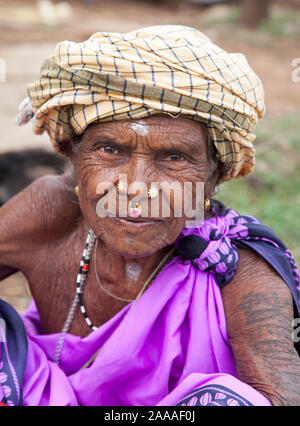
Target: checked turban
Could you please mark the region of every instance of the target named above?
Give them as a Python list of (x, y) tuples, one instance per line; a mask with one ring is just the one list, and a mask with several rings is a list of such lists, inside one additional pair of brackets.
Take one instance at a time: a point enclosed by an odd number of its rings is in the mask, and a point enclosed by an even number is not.
[[(238, 53), (228, 53), (214, 44), (201, 32), (193, 28), (174, 25), (164, 25), (145, 28), (124, 34), (118, 33), (99, 32), (91, 36), (87, 41), (80, 43), (65, 41), (58, 44), (53, 53), (42, 63), (40, 79), (28, 86), (28, 95), (32, 108), (34, 134), (40, 134), (46, 131), (58, 151), (63, 143), (75, 134), (82, 134), (90, 123), (114, 120), (135, 119), (143, 118), (155, 113), (167, 113), (175, 117), (180, 116), (197, 120), (205, 125), (212, 141), (215, 145), (220, 160), (228, 165), (222, 181), (249, 174), (254, 168), (254, 129), (257, 122), (264, 114), (264, 92), (260, 80), (250, 67), (245, 57)], [(27, 121), (28, 111), (25, 120), (21, 110), (19, 122)]]

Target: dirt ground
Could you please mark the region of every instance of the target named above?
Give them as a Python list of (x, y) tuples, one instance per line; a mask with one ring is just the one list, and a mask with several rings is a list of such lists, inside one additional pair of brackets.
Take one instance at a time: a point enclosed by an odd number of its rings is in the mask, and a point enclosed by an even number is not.
[(269, 113), (283, 113), (299, 107), (299, 95), (300, 85), (296, 88), (291, 77), (293, 69), (291, 65), (292, 59), (300, 56), (299, 44), (295, 38), (274, 38), (267, 34), (235, 29), (231, 32), (230, 27), (210, 28), (207, 22), (212, 18), (226, 16), (228, 8), (221, 6), (209, 10), (186, 4), (171, 8), (167, 3), (140, 1), (99, 1), (91, 8), (84, 7), (82, 2), (71, 2), (73, 6), (73, 17), (70, 22), (56, 27), (46, 26), (39, 20), (35, 6), (36, 2), (31, 0), (22, 3), (13, 0), (9, 2), (0, 0), (0, 57), (6, 61), (6, 83), (0, 83), (0, 123), (1, 129), (0, 152), (23, 147), (31, 147), (42, 146), (50, 148), (47, 136), (32, 136), (30, 126), (21, 129), (16, 126), (14, 121), (19, 102), (25, 97), (27, 84), (38, 78), (41, 61), (51, 52), (57, 42), (66, 39), (77, 41), (83, 41), (96, 31), (111, 31), (120, 32), (129, 31), (145, 25), (162, 24), (180, 24), (192, 26), (202, 29), (218, 44), (230, 51), (240, 51), (246, 54), (249, 62), (261, 78), (265, 86), (267, 106)]
[[(53, 48), (56, 42), (66, 39), (77, 41), (84, 41), (94, 32), (103, 31), (126, 32), (146, 25), (169, 24), (181, 24), (196, 27), (204, 32), (217, 44), (229, 51), (240, 51), (246, 55), (249, 62), (261, 78), (265, 87), (268, 114), (277, 115), (285, 113), (299, 111), (300, 91), (300, 84), (293, 83), (291, 76), (293, 69), (291, 65), (293, 59), (300, 57), (299, 40), (294, 36), (277, 37), (264, 32), (250, 31), (235, 26), (231, 28), (230, 25), (210, 26), (209, 22), (216, 20), (227, 22), (230, 16), (230, 6), (221, 6), (211, 9), (206, 9), (182, 3), (178, 5), (166, 2), (120, 0), (102, 1), (98, 0), (94, 6), (88, 8), (83, 5), (84, 1), (72, 1), (72, 16), (64, 23), (57, 26), (48, 26), (40, 20), (34, 0), (18, 1), (13, 0), (9, 2), (0, 0), (0, 58), (4, 58), (6, 65), (6, 83), (0, 83), (0, 152), (31, 147), (41, 146), (51, 149), (47, 136), (32, 136), (31, 127), (18, 128), (15, 124), (15, 118), (19, 103), (26, 94), (26, 85), (38, 78), (40, 65), (42, 61)], [(19, 274), (1, 283), (0, 296), (14, 305), (21, 312), (28, 303), (29, 298), (24, 291), (26, 280)]]

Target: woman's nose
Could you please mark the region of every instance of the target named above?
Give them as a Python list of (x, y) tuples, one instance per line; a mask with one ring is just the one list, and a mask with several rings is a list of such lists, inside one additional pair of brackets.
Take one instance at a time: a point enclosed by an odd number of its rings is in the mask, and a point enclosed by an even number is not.
[(153, 179), (156, 174), (154, 168), (153, 170), (153, 165), (150, 159), (140, 156), (135, 156), (127, 165), (126, 169), (123, 169), (122, 173), (126, 178), (128, 186), (134, 187), (143, 186), (149, 189), (150, 186)]

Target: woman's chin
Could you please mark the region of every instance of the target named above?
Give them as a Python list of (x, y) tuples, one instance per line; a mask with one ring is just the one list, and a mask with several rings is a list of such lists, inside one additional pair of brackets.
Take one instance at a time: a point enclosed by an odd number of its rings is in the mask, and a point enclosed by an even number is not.
[[(137, 241), (137, 239), (124, 238), (120, 237), (117, 244), (115, 240), (110, 239), (105, 242), (107, 246), (119, 255), (125, 258), (132, 259), (136, 259), (150, 256), (167, 246), (166, 244), (151, 246), (146, 243)], [(153, 245), (153, 240), (152, 243)]]
[(107, 218), (106, 223), (102, 222), (98, 229), (94, 229), (94, 231), (104, 243), (119, 254), (128, 258), (135, 258), (149, 256), (171, 244), (169, 229), (166, 225), (165, 221), (161, 220), (157, 220), (153, 221), (149, 220), (133, 220), (125, 218)]

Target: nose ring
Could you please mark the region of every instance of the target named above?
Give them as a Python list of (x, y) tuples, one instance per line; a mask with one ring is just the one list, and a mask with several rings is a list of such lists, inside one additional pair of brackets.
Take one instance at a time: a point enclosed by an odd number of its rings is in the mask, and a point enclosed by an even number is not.
[(142, 214), (142, 207), (140, 203), (141, 202), (138, 202), (133, 205), (132, 204), (131, 200), (129, 203), (129, 210), (130, 216), (135, 217), (140, 217)]
[[(142, 207), (140, 202), (135, 202), (135, 205), (131, 200), (129, 203), (129, 212), (130, 216), (138, 218), (142, 215)], [(148, 196), (151, 200), (157, 197), (159, 193), (157, 186), (151, 185), (151, 187), (148, 191)], [(120, 191), (124, 191), (124, 190), (126, 186), (123, 182), (119, 181), (118, 188)]]

